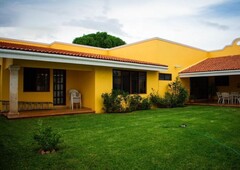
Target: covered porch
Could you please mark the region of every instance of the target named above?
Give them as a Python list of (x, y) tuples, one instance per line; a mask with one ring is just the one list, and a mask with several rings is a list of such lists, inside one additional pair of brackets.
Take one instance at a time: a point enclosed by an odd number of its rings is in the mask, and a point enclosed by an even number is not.
[[(94, 81), (94, 73), (93, 68), (85, 66), (80, 67), (76, 67), (76, 65), (44, 62), (39, 62), (35, 66), (34, 61), (24, 60), (13, 60), (11, 65), (8, 68), (1, 70), (5, 78), (4, 85), (6, 87), (2, 95), (3, 100), (0, 101), (1, 108), (0, 110), (9, 118), (13, 118), (36, 117), (48, 115), (55, 115), (90, 112), (91, 113), (95, 112), (94, 109), (94, 90), (95, 86)], [(72, 110), (70, 109), (71, 101), (69, 90), (75, 89), (81, 93), (82, 99), (81, 97), (82, 108), (76, 107)]]
[[(213, 104), (224, 105), (240, 105), (240, 56), (226, 56), (228, 57), (209, 58), (180, 72), (179, 76), (183, 82), (189, 90), (190, 94), (190, 101), (197, 103)], [(222, 94), (226, 95), (226, 97), (222, 96)]]

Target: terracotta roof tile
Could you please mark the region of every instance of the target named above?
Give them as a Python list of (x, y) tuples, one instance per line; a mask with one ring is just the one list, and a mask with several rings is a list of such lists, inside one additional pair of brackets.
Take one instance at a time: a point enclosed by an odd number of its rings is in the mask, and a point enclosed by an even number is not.
[(78, 52), (66, 50), (61, 50), (48, 47), (40, 47), (28, 45), (17, 44), (13, 43), (3, 42), (0, 41), (0, 49), (16, 50), (21, 51), (33, 52), (40, 53), (44, 53), (61, 55), (65, 55), (79, 57), (91, 58), (95, 59), (106, 60), (116, 61), (123, 62), (127, 62), (131, 63), (142, 64), (158, 66), (163, 66), (167, 67), (167, 65), (158, 64), (154, 63), (137, 60), (130, 59), (118, 57), (103, 55), (88, 53), (82, 52)]
[(202, 72), (216, 71), (233, 70), (240, 70), (240, 55), (236, 55), (232, 56), (228, 56), (213, 58), (209, 58), (201, 62), (186, 69), (181, 72), (181, 73), (185, 73)]

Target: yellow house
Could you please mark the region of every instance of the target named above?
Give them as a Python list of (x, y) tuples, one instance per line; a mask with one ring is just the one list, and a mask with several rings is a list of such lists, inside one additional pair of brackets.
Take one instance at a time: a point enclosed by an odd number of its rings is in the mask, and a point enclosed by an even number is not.
[(70, 104), (69, 89), (77, 89), (82, 95), (82, 103), (83, 107), (89, 108), (98, 113), (103, 112), (102, 107), (103, 107), (101, 93), (111, 92), (112, 89), (121, 89), (127, 91), (132, 94), (137, 93), (146, 96), (150, 94), (153, 89), (163, 95), (167, 88), (167, 84), (179, 76), (187, 89), (198, 99), (207, 99), (209, 94), (209, 89), (213, 84), (220, 91), (240, 91), (240, 52), (239, 39), (234, 40), (232, 44), (221, 50), (211, 51), (207, 51), (170, 41), (158, 38), (154, 38), (123, 46), (107, 49), (57, 42), (51, 44), (47, 44), (10, 39), (0, 38), (0, 110), (4, 109), (4, 102), (9, 102), (8, 116), (19, 114), (18, 112), (21, 102), (33, 102), (41, 104), (51, 103), (56, 107), (70, 108)]

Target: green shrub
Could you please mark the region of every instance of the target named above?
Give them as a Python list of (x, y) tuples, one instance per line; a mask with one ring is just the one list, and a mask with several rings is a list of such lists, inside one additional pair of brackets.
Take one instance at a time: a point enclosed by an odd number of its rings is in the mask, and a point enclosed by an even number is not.
[(46, 126), (45, 128), (42, 124), (42, 122), (40, 122), (37, 131), (34, 135), (33, 137), (36, 142), (40, 147), (41, 150), (47, 151), (51, 151), (56, 150), (60, 142), (60, 140), (61, 136), (57, 133), (53, 131), (52, 127)]
[(149, 98), (143, 98), (139, 107), (138, 106), (138, 110), (147, 110), (151, 109), (151, 103)]
[(128, 98), (128, 105), (129, 111), (132, 111), (139, 110), (141, 103), (142, 97), (140, 95), (136, 94), (132, 95), (129, 95)]
[(140, 95), (136, 94), (130, 95), (128, 93), (118, 90), (112, 90), (112, 92), (110, 93), (104, 93), (101, 95), (103, 99), (104, 111), (107, 113), (114, 113), (129, 112), (137, 110), (143, 110), (150, 109), (151, 107), (151, 103), (147, 97), (147, 99), (143, 99)]
[(157, 93), (153, 88), (152, 91), (153, 92), (151, 92), (149, 97), (150, 101), (153, 105), (158, 106), (160, 102), (161, 98), (159, 94), (158, 95), (158, 91)]
[(121, 112), (125, 112), (126, 110), (125, 104), (127, 100), (127, 95), (129, 94), (119, 90), (112, 90), (112, 92), (110, 93), (104, 93), (100, 96), (103, 98), (103, 102), (104, 108), (103, 108), (106, 113), (112, 113)]
[(175, 81), (171, 83), (168, 84), (168, 90), (165, 94), (165, 101), (167, 106), (170, 107), (180, 107), (184, 106), (186, 101), (188, 98), (188, 92), (183, 86), (178, 77), (177, 77)]
[(151, 92), (149, 97), (151, 104), (157, 107), (167, 107), (166, 104), (166, 100), (164, 98), (160, 97), (161, 96), (157, 93), (159, 92), (156, 92), (153, 88), (152, 90), (152, 94)]
[(184, 106), (185, 103), (188, 98), (188, 93), (186, 89), (183, 86), (178, 77), (177, 77), (175, 81), (171, 83), (168, 84), (168, 91), (165, 93), (164, 98), (160, 97), (160, 96), (157, 92), (153, 90), (152, 94), (151, 92), (150, 95), (150, 100), (154, 106), (155, 105), (157, 107), (180, 107)]

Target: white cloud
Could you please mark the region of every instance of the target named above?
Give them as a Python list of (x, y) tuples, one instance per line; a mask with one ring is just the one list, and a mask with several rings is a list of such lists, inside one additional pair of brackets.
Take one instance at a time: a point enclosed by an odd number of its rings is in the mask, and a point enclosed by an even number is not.
[(63, 0), (43, 0), (39, 1), (23, 0), (12, 0), (0, 2), (0, 37), (15, 38), (20, 39), (37, 41), (50, 43), (54, 41), (72, 42), (74, 38), (82, 35), (99, 31), (106, 31), (111, 34), (118, 36), (129, 43), (153, 37), (158, 37), (209, 50), (214, 49), (221, 48), (225, 45), (229, 44), (234, 39), (239, 37), (240, 21), (240, 16), (237, 15), (230, 18), (224, 15), (218, 16), (210, 15), (206, 12), (211, 7), (228, 2), (228, 0), (210, 0), (206, 1), (198, 0), (173, 0), (169, 1), (161, 0), (136, 0), (126, 1), (104, 0), (100, 1), (94, 0), (71, 0), (67, 1)]

